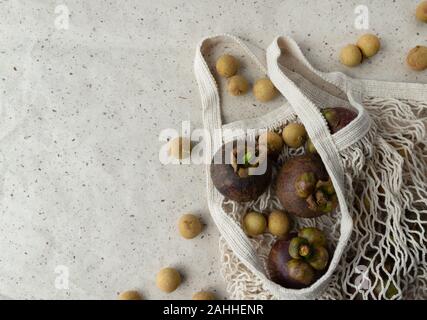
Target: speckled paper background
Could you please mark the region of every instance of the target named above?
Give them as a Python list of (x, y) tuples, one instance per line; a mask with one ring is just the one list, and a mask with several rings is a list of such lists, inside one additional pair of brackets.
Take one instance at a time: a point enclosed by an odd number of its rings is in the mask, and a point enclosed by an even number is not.
[[(225, 286), (219, 272), (218, 233), (209, 216), (205, 199), (203, 165), (165, 166), (159, 162), (159, 132), (165, 128), (180, 128), (182, 120), (190, 120), (193, 128), (201, 127), (200, 101), (192, 67), (195, 45), (204, 36), (226, 32), (236, 34), (264, 50), (276, 34), (289, 34), (297, 40), (310, 61), (318, 68), (325, 71), (341, 70), (353, 76), (394, 81), (427, 82), (427, 73), (413, 73), (403, 63), (408, 50), (418, 44), (427, 44), (427, 27), (413, 19), (416, 1), (403, 0), (345, 1), (315, 0), (255, 1), (185, 1), (169, 0), (147, 1), (75, 1), (0, 1), (0, 294), (3, 298), (114, 299), (118, 291), (138, 287), (146, 298), (164, 298), (187, 299), (199, 289), (213, 289), (222, 298), (226, 297)], [(361, 31), (354, 28), (354, 7), (365, 3), (370, 11), (370, 31), (379, 34), (384, 48), (376, 57), (358, 68), (349, 70), (339, 65), (337, 55), (340, 47), (356, 40)], [(176, 232), (176, 220), (187, 210), (201, 215), (207, 226), (200, 237), (191, 241), (182, 240)], [(167, 296), (155, 288), (155, 272), (167, 265), (176, 266), (185, 277), (180, 289)], [(55, 8), (64, 4), (69, 10), (69, 25), (67, 29), (57, 28)], [(58, 289), (55, 284), (62, 265), (69, 269), (69, 289)], [(252, 107), (253, 114), (263, 112)]]

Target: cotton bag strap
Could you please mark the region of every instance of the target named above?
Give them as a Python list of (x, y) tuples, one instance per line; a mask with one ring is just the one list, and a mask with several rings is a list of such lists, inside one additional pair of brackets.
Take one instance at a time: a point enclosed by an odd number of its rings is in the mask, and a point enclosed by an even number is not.
[(215, 204), (222, 203), (223, 197), (217, 192), (212, 183), (210, 173), (211, 152), (216, 150), (222, 145), (222, 124), (220, 102), (220, 98), (217, 85), (202, 54), (202, 46), (208, 41), (212, 41), (217, 38), (225, 37), (239, 44), (243, 49), (252, 59), (257, 60), (255, 56), (250, 51), (238, 38), (230, 35), (219, 35), (206, 38), (201, 41), (197, 48), (194, 63), (194, 68), (201, 98), (203, 114), (203, 121), (205, 129), (209, 132), (210, 137), (205, 137), (205, 162), (207, 166), (206, 172), (208, 203), (211, 214), (222, 235), (242, 262), (253, 272), (258, 276), (267, 280), (263, 272), (263, 267), (249, 240), (237, 223), (227, 215), (221, 207)]

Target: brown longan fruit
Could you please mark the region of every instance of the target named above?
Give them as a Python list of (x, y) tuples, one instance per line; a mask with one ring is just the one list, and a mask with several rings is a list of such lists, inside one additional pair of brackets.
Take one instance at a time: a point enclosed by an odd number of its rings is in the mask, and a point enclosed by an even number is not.
[(416, 13), (416, 18), (420, 21), (426, 23), (427, 23), (427, 1), (423, 1), (417, 6)]
[(297, 123), (289, 123), (283, 130), (282, 135), (283, 139), (286, 144), (287, 145), (292, 148), (298, 148), (302, 146), (305, 142), (307, 138), (307, 133), (305, 129), (304, 125)]
[(177, 137), (169, 141), (168, 146), (168, 155), (178, 160), (181, 160), (189, 157), (191, 153), (191, 141), (188, 139), (181, 137)]
[(183, 238), (188, 239), (192, 239), (199, 235), (202, 230), (202, 225), (198, 217), (192, 214), (185, 214), (180, 217), (180, 218), (178, 222), (178, 226), (179, 232)]
[(268, 218), (268, 228), (271, 234), (278, 237), (283, 237), (287, 235), (289, 233), (290, 229), (290, 221), (286, 213), (285, 212), (276, 210), (276, 211), (271, 212)]
[(267, 147), (268, 153), (269, 154), (277, 154), (281, 152), (283, 148), (284, 142), (282, 138), (278, 133), (272, 131), (268, 131), (261, 134), (258, 139), (259, 144), (265, 145)]
[(423, 46), (417, 46), (411, 50), (408, 54), (407, 59), (407, 63), (413, 70), (420, 71), (427, 69), (427, 47)]
[(216, 69), (219, 75), (220, 75), (227, 78), (234, 76), (237, 72), (239, 67), (239, 63), (237, 59), (233, 56), (228, 54), (224, 54), (226, 55), (223, 55), (217, 60), (216, 65)]
[(239, 75), (231, 76), (228, 80), (228, 91), (231, 95), (236, 96), (244, 95), (248, 91), (249, 87), (249, 83), (248, 82), (243, 76)]
[(158, 288), (164, 292), (169, 293), (170, 293), (176, 290), (181, 283), (181, 277), (179, 273), (176, 269), (168, 267), (164, 268), (159, 271), (156, 277), (156, 284)]
[(192, 296), (192, 300), (216, 300), (216, 298), (214, 294), (210, 292), (205, 291), (201, 291), (196, 293)]
[(340, 60), (342, 64), (350, 67), (354, 67), (358, 65), (362, 62), (362, 53), (360, 49), (356, 45), (350, 44), (342, 48), (340, 55)]
[(357, 45), (362, 53), (364, 57), (370, 58), (371, 57), (378, 53), (379, 49), (380, 51), (380, 46), (381, 46), (379, 38), (375, 35), (371, 34), (363, 34), (358, 40)]
[(250, 212), (245, 215), (243, 219), (243, 224), (244, 230), (248, 236), (257, 236), (265, 232), (267, 226), (267, 222), (265, 217), (262, 213), (254, 212)]
[(142, 295), (138, 292), (134, 290), (128, 290), (130, 291), (125, 291), (120, 293), (118, 297), (119, 300), (142, 300)]
[(267, 102), (273, 100), (278, 94), (278, 92), (271, 80), (267, 78), (262, 78), (258, 80), (254, 83), (253, 89), (253, 93), (256, 99), (261, 102)]

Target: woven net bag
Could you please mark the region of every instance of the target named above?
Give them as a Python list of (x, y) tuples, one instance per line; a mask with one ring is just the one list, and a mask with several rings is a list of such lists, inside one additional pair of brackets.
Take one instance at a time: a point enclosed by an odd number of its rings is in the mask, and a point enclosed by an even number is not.
[[(196, 77), (201, 96), (204, 125), (211, 137), (206, 140), (206, 163), (210, 163), (211, 156), (223, 143), (243, 137), (239, 131), (268, 129), (279, 132), (289, 122), (301, 122), (305, 127), (333, 182), (339, 201), (339, 208), (336, 212), (313, 219), (295, 219), (295, 227), (314, 226), (324, 230), (334, 251), (329, 268), (323, 276), (308, 288), (297, 290), (282, 287), (270, 280), (265, 267), (267, 256), (275, 239), (268, 234), (255, 238), (248, 238), (241, 229), (241, 217), (249, 210), (264, 212), (283, 208), (275, 195), (272, 186), (257, 201), (241, 204), (224, 198), (212, 185), (209, 166), (206, 171), (208, 204), (212, 216), (220, 231), (220, 255), (222, 270), (230, 297), (236, 299), (427, 299), (427, 263), (426, 258), (427, 230), (427, 84), (393, 83), (350, 78), (342, 73), (324, 73), (314, 69), (304, 56), (295, 41), (288, 37), (276, 37), (265, 53), (251, 49), (241, 40), (231, 35), (220, 35), (203, 39), (197, 48), (194, 64)], [(218, 85), (207, 62), (219, 45), (229, 51), (234, 51), (252, 61), (254, 66), (271, 79), (286, 101), (282, 106), (257, 118), (243, 119), (226, 124), (222, 123), (223, 108)], [(331, 134), (321, 111), (322, 107), (349, 107), (358, 112), (357, 118), (337, 133)], [(281, 164), (290, 157), (305, 152), (302, 148), (295, 150), (285, 148), (279, 158)]]

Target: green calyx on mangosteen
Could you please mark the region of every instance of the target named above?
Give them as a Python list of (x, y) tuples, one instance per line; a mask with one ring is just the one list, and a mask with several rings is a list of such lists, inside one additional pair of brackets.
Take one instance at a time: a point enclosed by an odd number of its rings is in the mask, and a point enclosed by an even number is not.
[(327, 193), (322, 187), (318, 187), (319, 183), (323, 184), (324, 183), (330, 183), (333, 189), (332, 183), (329, 179), (328, 181), (318, 181), (315, 191), (307, 197), (305, 198), (309, 209), (316, 212), (329, 213), (333, 211), (336, 207), (338, 202), (334, 189), (332, 193)]
[(317, 181), (315, 176), (313, 172), (305, 172), (298, 177), (295, 182), (295, 191), (298, 196), (305, 199), (310, 196), (313, 192), (316, 186)]
[(303, 238), (299, 237), (293, 237), (290, 243), (289, 250), (289, 252), (290, 256), (295, 259), (300, 259), (301, 257), (305, 257), (309, 255), (310, 251), (309, 244), (307, 240)]
[(268, 257), (267, 266), (271, 279), (275, 282), (287, 288), (299, 289), (304, 288), (309, 286), (322, 276), (326, 270), (329, 260), (329, 253), (326, 247), (326, 239), (323, 233), (319, 229), (313, 228), (302, 228), (298, 234), (292, 234), (286, 239), (277, 240), (273, 246)]
[(313, 281), (314, 276), (314, 272), (312, 268), (306, 263), (305, 262), (300, 260), (293, 259), (289, 261), (288, 262), (287, 268), (289, 273), (289, 277), (305, 286), (309, 286)]
[(289, 159), (283, 166), (278, 175), (276, 185), (276, 193), (285, 210), (295, 215), (305, 218), (314, 218), (333, 211), (336, 207), (338, 203), (333, 185), (319, 156), (315, 155), (304, 155)]
[(311, 255), (308, 261), (311, 267), (315, 269), (316, 270), (324, 270), (328, 262), (329, 256), (328, 252), (325, 248), (320, 246), (321, 247), (313, 247), (312, 250)]
[(212, 182), (218, 191), (227, 198), (239, 202), (246, 202), (256, 200), (268, 187), (270, 183), (272, 175), (271, 165), (264, 147), (254, 142), (250, 143), (246, 141), (233, 141), (221, 146), (214, 156), (210, 168)]
[(305, 239), (310, 243), (317, 246), (321, 246), (325, 247), (327, 243), (326, 238), (323, 232), (320, 230), (316, 228), (312, 227), (308, 227), (301, 229), (298, 233), (298, 237)]
[(348, 125), (352, 121), (357, 117), (357, 113), (350, 109), (343, 107), (337, 107), (333, 108), (326, 108), (321, 111), (326, 120), (330, 129), (332, 134), (336, 133)]

